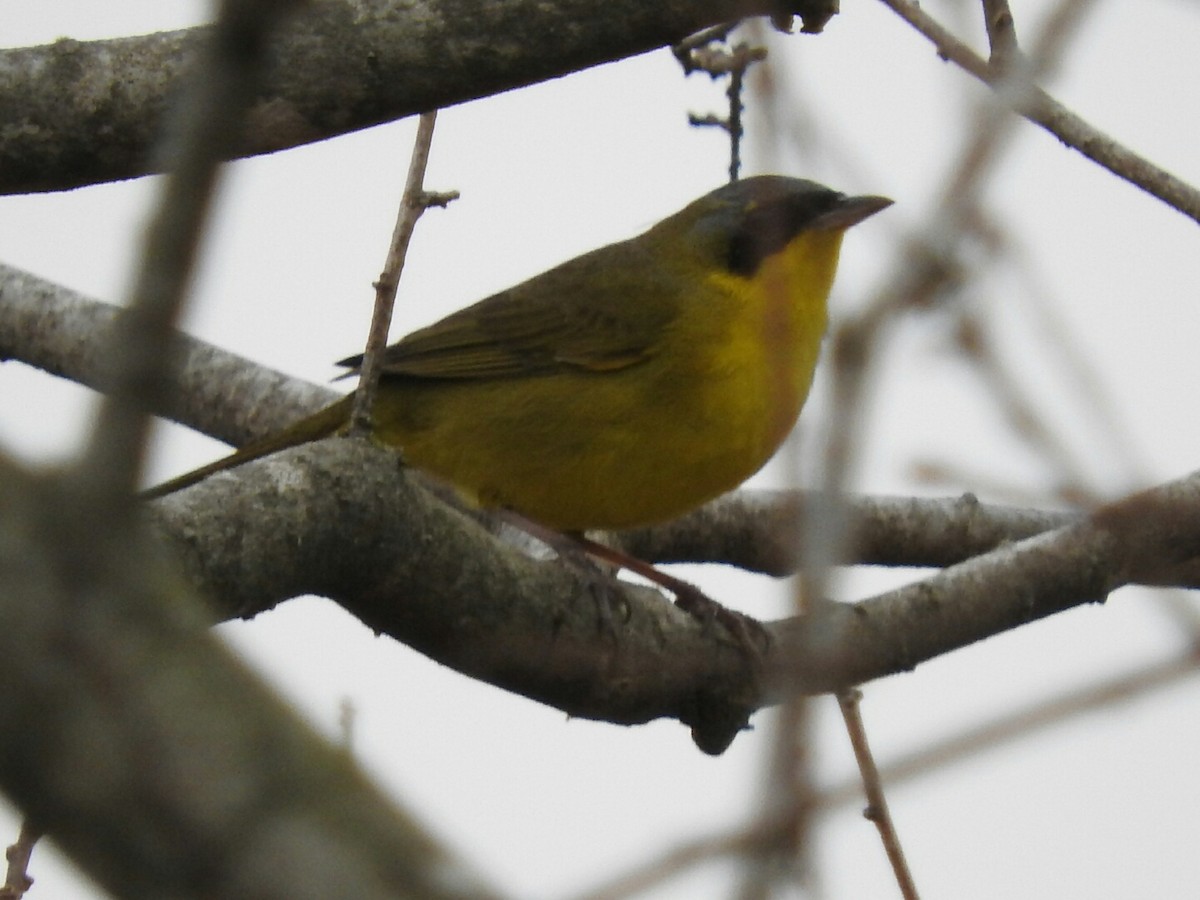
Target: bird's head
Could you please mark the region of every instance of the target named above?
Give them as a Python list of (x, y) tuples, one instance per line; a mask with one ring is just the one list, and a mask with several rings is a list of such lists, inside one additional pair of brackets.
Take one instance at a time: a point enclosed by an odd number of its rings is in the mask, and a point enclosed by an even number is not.
[(754, 276), (762, 262), (786, 247), (800, 234), (812, 231), (841, 232), (891, 205), (892, 201), (879, 195), (848, 196), (811, 181), (783, 176), (767, 175), (748, 178), (725, 185), (700, 198), (653, 229), (677, 241), (681, 237), (692, 250), (731, 274), (747, 278)]

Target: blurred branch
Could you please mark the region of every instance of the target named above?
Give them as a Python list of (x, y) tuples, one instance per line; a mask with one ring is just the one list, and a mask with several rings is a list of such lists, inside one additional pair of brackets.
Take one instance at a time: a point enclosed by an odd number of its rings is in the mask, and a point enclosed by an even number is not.
[(711, 863), (725, 857), (743, 857), (756, 851), (765, 842), (774, 840), (774, 822), (768, 822), (711, 837), (706, 837), (683, 843), (663, 853), (647, 863), (633, 868), (588, 891), (572, 896), (569, 900), (623, 900), (628, 897), (638, 896), (697, 865)]
[(113, 321), (101, 352), (107, 363), (106, 390), (75, 477), (79, 488), (109, 520), (138, 504), (134, 494), (146, 450), (151, 422), (150, 409), (160, 408), (175, 391), (169, 351), (174, 324), (182, 308), (213, 197), (221, 160), (231, 152), (263, 69), (269, 35), (299, 0), (258, 0), (254, 2), (222, 2), (218, 20), (198, 54), (197, 67), (167, 121), (167, 136), (159, 155), (168, 173), (157, 209), (147, 226), (136, 280), (125, 314)]
[[(1039, 88), (1034, 88), (1013, 107), (1019, 114), (1044, 128), (1064, 143), (1119, 177), (1131, 183), (1200, 223), (1200, 191), (1168, 172), (1158, 167), (1097, 129), (1059, 103)], [(939, 56), (954, 63), (983, 82), (995, 87), (1004, 79), (986, 61), (934, 19), (912, 0), (880, 0), (936, 46)]]
[(345, 755), (314, 734), (210, 633), (210, 618), (147, 532), (131, 494), (147, 432), (147, 406), (161, 406), (170, 395), (171, 325), (183, 297), (208, 205), (223, 138), (236, 132), (271, 25), (293, 0), (224, 0), (192, 89), (180, 105), (173, 170), (154, 220), (130, 310), (110, 320), (96, 370), (109, 391), (81, 464), (54, 476), (37, 478), (0, 458), (0, 720), (0, 787), (100, 885), (117, 896), (326, 898), (331, 896), (481, 898), (496, 896), (413, 820), (384, 801)]
[[(965, 245), (976, 229), (978, 205), (989, 173), (994, 171), (1010, 142), (1015, 123), (999, 103), (979, 103), (961, 150), (946, 178), (927, 225), (911, 236), (888, 277), (870, 299), (864, 311), (842, 323), (831, 337), (830, 407), (839, 413), (831, 417), (818, 454), (817, 483), (821, 489), (801, 521), (799, 547), (802, 587), (809, 596), (826, 597), (829, 568), (850, 556), (849, 512), (844, 497), (861, 448), (866, 447), (866, 415), (885, 341), (903, 311), (924, 308), (958, 289), (967, 268), (961, 261)], [(1067, 31), (1063, 17), (1052, 17), (1030, 61), (1012, 54), (995, 87), (1011, 103), (1034, 91), (1033, 76), (1050, 66)], [(1066, 9), (1074, 0), (1064, 0), (1058, 11)]]
[(1086, 480), (1079, 460), (1075, 459), (1061, 429), (1052, 416), (1042, 414), (1035, 393), (1025, 389), (1013, 370), (1001, 360), (994, 336), (985, 326), (977, 312), (960, 309), (955, 324), (954, 339), (964, 358), (972, 365), (1009, 426), (1011, 433), (1047, 464), (1057, 482), (1052, 495), (1060, 502), (1074, 506), (1094, 506), (1102, 500)]
[[(325, 386), (311, 384), (178, 332), (169, 339), (177, 389), (171, 397), (155, 399), (162, 404), (153, 412), (235, 446), (275, 432), (335, 400), (338, 395)], [(18, 360), (96, 390), (103, 390), (106, 364), (104, 343), (96, 337), (110, 332), (121, 313), (120, 308), (98, 301), (0, 262), (0, 360)]]
[[(946, 766), (1072, 720), (1076, 716), (1139, 697), (1198, 673), (1198, 659), (1193, 649), (1181, 656), (1074, 690), (921, 747), (880, 767), (880, 779), (892, 786), (943, 771)], [(700, 836), (680, 843), (572, 900), (618, 900), (643, 893), (699, 864), (710, 864), (721, 857), (746, 855), (769, 837), (775, 823), (761, 818), (752, 825), (730, 831)], [(860, 801), (862, 794), (861, 778), (851, 777), (819, 792), (814, 801), (822, 811)]]
[(0, 708), (0, 786), (80, 867), (116, 897), (395, 898), (493, 898), (466, 866), (378, 793), (346, 755), (315, 734), (211, 633), (200, 602), (165, 560), (161, 546), (136, 527), (99, 533), (77, 514), (78, 497), (65, 479), (37, 479), (0, 459)]
[[(831, 13), (829, 0), (688, 0), (672, 3), (613, 0), (600, 6), (588, 0), (517, 0), (473, 5), (467, 15), (453, 0), (421, 0), (407, 5), (384, 0), (310, 0), (306, 10), (292, 20), (273, 49), (267, 86), (259, 92), (234, 154), (246, 156), (278, 151), (548, 79), (672, 44), (706, 26), (755, 14), (804, 17), (806, 31), (815, 31)], [(61, 40), (48, 46), (0, 51), (0, 119), (6, 126), (0, 137), (0, 193), (60, 190), (160, 171), (150, 152), (160, 131), (162, 118), (207, 28), (92, 42)], [(96, 127), (97, 110), (102, 110), (103, 128)]]
[(814, 865), (815, 821), (817, 791), (814, 778), (816, 741), (812, 700), (801, 693), (785, 698), (772, 722), (767, 738), (769, 743), (754, 807), (762, 827), (753, 829), (753, 839), (744, 846), (739, 873), (740, 883), (735, 895), (738, 900), (770, 900), (785, 886), (813, 890), (818, 873)]
[[(1184, 653), (1163, 661), (1157, 661), (1142, 668), (1098, 681), (1031, 704), (1023, 708), (927, 744), (910, 753), (892, 760), (881, 767), (881, 778), (891, 786), (943, 771), (947, 766), (1036, 734), (1085, 714), (1138, 698), (1196, 675), (1200, 669), (1200, 660), (1194, 647)], [(821, 792), (819, 804), (825, 808), (858, 800), (860, 787), (858, 779), (848, 779)]]
[[(994, 229), (995, 240), (1002, 245), (1002, 252), (1013, 262), (1012, 271), (1025, 286), (1025, 290), (1014, 292), (1013, 299), (1020, 302), (1052, 350), (1054, 360), (1066, 376), (1066, 383), (1083, 402), (1081, 407), (1091, 415), (1099, 432), (1104, 436), (1107, 450), (1117, 458), (1117, 481), (1130, 487), (1141, 486), (1151, 481), (1148, 468), (1141, 459), (1128, 422), (1123, 419), (1113, 396), (1104, 384), (1102, 360), (1092, 360), (1084, 350), (1082, 336), (1069, 322), (1060, 310), (1053, 290), (1035, 263), (1035, 254), (1011, 228), (1001, 233)], [(994, 303), (991, 308), (999, 310), (1004, 304)]]
[[(1003, 115), (999, 104), (980, 105), (962, 151), (944, 186), (928, 227), (912, 237), (893, 274), (860, 314), (839, 326), (831, 339), (832, 374), (829, 406), (839, 412), (831, 418), (817, 455), (816, 485), (821, 489), (812, 495), (800, 518), (793, 551), (800, 564), (796, 593), (799, 622), (810, 623), (821, 614), (809, 614), (813, 603), (827, 597), (833, 568), (854, 553), (850, 508), (845, 494), (863, 446), (869, 397), (885, 340), (901, 311), (930, 305), (937, 298), (954, 290), (964, 275), (960, 260), (965, 237), (969, 239), (985, 180), (1003, 154), (1013, 130), (1009, 116)], [(1057, 45), (1069, 29), (1046, 28), (1031, 62), (1020, 56), (1006, 5), (989, 1), (988, 11), (996, 44), (997, 90), (1011, 104), (1033, 91), (1032, 77), (1045, 62), (1057, 58)], [(877, 822), (899, 885), (907, 897), (916, 895), (884, 807)], [(835, 624), (835, 639), (826, 644), (819, 637), (815, 644), (840, 648), (822, 661), (836, 668), (853, 664), (854, 649), (843, 645)], [(775, 755), (797, 751), (797, 737), (780, 724)], [(772, 794), (790, 791), (797, 779), (782, 781), (783, 767), (776, 765), (768, 789)], [(861, 763), (866, 736), (855, 733), (852, 716), (844, 716)], [(789, 706), (799, 704), (796, 693), (769, 679), (770, 692), (778, 691)], [(798, 666), (804, 666), (802, 655), (815, 647), (793, 647)], [(791, 677), (784, 665), (770, 674), (783, 680)], [(791, 804), (796, 812), (806, 807), (807, 796)], [(787, 722), (786, 707), (778, 722)]]

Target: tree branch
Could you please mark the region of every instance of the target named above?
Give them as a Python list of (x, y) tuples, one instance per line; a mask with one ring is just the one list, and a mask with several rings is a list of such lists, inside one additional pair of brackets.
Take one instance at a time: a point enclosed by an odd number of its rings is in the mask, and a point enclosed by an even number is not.
[[(153, 504), (155, 523), (180, 557), (189, 576), (221, 604), (221, 616), (254, 614), (292, 596), (314, 592), (333, 599), (363, 621), (455, 669), (576, 715), (629, 724), (666, 716), (685, 722), (704, 737), (733, 736), (754, 709), (794, 691), (825, 693), (905, 670), (945, 652), (1082, 603), (1101, 600), (1112, 590), (1137, 578), (1148, 578), (1192, 554), (1200, 538), (1200, 475), (1162, 486), (1101, 510), (1093, 517), (968, 560), (919, 583), (853, 605), (818, 603), (810, 616), (771, 625), (776, 647), (762, 660), (751, 662), (735, 640), (688, 617), (652, 590), (598, 582), (595, 572), (526, 558), (414, 485), (387, 451), (360, 442), (334, 439), (289, 451), (207, 481)], [(597, 602), (609, 603), (619, 624), (615, 643)]]
[(1153, 580), (1193, 556), (1200, 541), (1200, 472), (1127, 497), (1074, 524), (990, 552), (951, 567), (927, 579), (849, 606), (829, 606), (804, 620), (781, 624), (778, 680), (794, 689), (825, 692), (907, 670), (939, 655), (1083, 603), (1103, 601), (1112, 590), (1139, 580)]
[(388, 634), (456, 670), (554, 706), (576, 716), (632, 724), (667, 716), (688, 723), (700, 737), (722, 734), (724, 748), (761, 700), (741, 644), (715, 628), (706, 628), (655, 591), (616, 582), (591, 567), (532, 560), (420, 487), (389, 451), (364, 440), (335, 438), (287, 451), (205, 481), (148, 505), (153, 521), (193, 583), (216, 603), (219, 617), (251, 616), (295, 595), (316, 594), (333, 599), (374, 630)]
[[(806, 31), (829, 17), (828, 0), (683, 0), (671, 3), (615, 0), (599, 5), (588, 0), (513, 0), (503, 3), (465, 3), (461, 0), (422, 0), (402, 5), (391, 0), (312, 0), (281, 35), (273, 53), (270, 79), (254, 104), (236, 154), (246, 156), (278, 151), (552, 78), (675, 43), (702, 27), (750, 15), (805, 16)], [(151, 153), (168, 107), (206, 29), (197, 29), (85, 43), (65, 39), (48, 46), (0, 51), (0, 119), (6, 126), (0, 138), (0, 193), (15, 193), (65, 189), (159, 171)]]
[(351, 430), (364, 434), (370, 433), (372, 412), (383, 366), (383, 354), (387, 344), (401, 275), (406, 261), (408, 248), (418, 220), (428, 207), (435, 204), (443, 206), (458, 196), (457, 192), (435, 195), (424, 190), (424, 181), (436, 118), (436, 110), (422, 113), (419, 118), (417, 133), (394, 229), (381, 275), (375, 283), (375, 304), (359, 371), (359, 378), (350, 418)]
[(231, 151), (261, 75), (271, 33), (297, 4), (297, 0), (259, 0), (252, 2), (223, 2), (219, 8), (219, 18), (199, 52), (200, 67), (190, 75), (181, 99), (168, 117), (169, 134), (159, 151), (169, 172), (157, 207), (146, 229), (140, 263), (125, 315), (116, 318), (102, 341), (106, 363), (106, 391), (74, 477), (109, 521), (133, 508), (151, 425), (150, 409), (160, 407), (175, 393), (169, 343), (190, 283), (223, 158)]

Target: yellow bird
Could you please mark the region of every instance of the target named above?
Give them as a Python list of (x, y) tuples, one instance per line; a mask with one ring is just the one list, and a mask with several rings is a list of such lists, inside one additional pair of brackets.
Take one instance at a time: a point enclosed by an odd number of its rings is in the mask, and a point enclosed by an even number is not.
[[(793, 427), (810, 387), (827, 321), (827, 305), (844, 231), (892, 203), (881, 196), (845, 196), (808, 180), (761, 175), (723, 186), (631, 239), (593, 250), (408, 335), (386, 349), (373, 418), (374, 439), (398, 449), (407, 463), (449, 483), (479, 507), (507, 509), (554, 530), (618, 529), (656, 523), (675, 517), (739, 485), (766, 463)], [(349, 396), (275, 435), (146, 492), (152, 497), (172, 492), (223, 469), (345, 429), (352, 402)], [(355, 374), (362, 357), (342, 361)]]

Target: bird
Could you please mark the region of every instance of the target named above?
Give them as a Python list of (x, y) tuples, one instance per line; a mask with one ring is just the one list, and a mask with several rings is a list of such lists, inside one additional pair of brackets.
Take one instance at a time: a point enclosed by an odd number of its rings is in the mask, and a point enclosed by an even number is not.
[[(893, 203), (875, 195), (850, 196), (805, 179), (764, 174), (723, 185), (635, 236), (585, 253), (409, 334), (382, 351), (382, 373), (372, 413), (372, 438), (399, 451), (405, 463), (451, 485), (471, 506), (506, 510), (554, 531), (568, 533), (638, 527), (670, 520), (738, 486), (762, 467), (790, 433), (809, 392), (828, 320), (827, 304), (845, 231)], [(162, 497), (218, 472), (280, 450), (347, 430), (353, 393), (275, 434), (143, 493), (146, 498)], [(340, 361), (349, 376), (361, 371), (361, 355)]]

